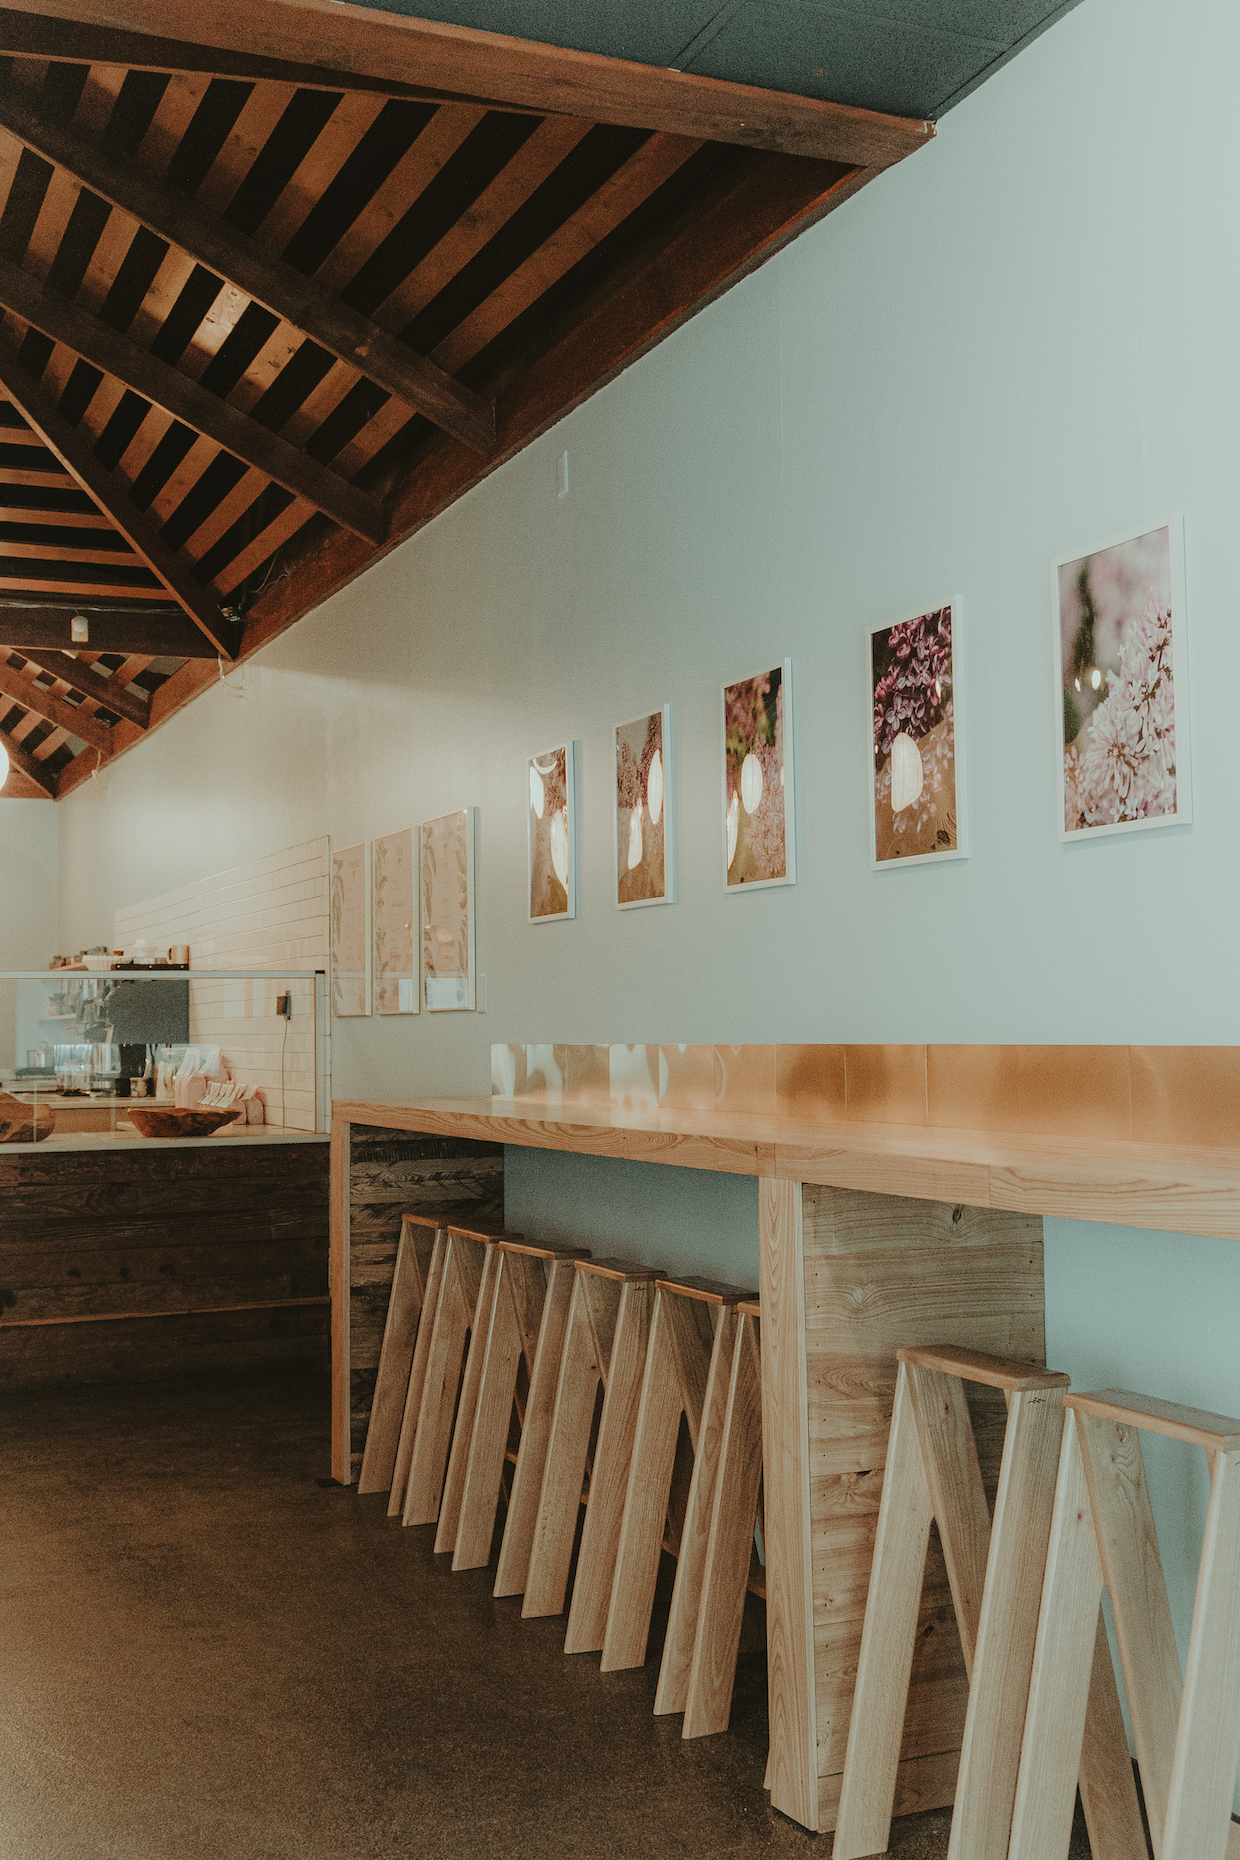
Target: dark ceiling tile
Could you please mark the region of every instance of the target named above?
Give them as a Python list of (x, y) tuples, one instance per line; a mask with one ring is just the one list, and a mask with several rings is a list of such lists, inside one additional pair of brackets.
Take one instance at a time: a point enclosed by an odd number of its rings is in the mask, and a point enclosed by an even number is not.
[(997, 49), (1011, 46), (1035, 30), (1044, 18), (1055, 10), (1056, 0), (804, 0), (808, 4), (837, 15), (844, 30), (852, 23), (897, 29), (903, 26), (980, 41)]
[(841, 16), (836, 10), (804, 0), (799, 4), (778, 4), (773, 0), (750, 0), (693, 59), (692, 68), (698, 74), (803, 94), (841, 103), (916, 118), (934, 116), (943, 101), (1001, 55), (1001, 48), (891, 22)]
[(618, 6), (614, 0), (345, 0), (346, 3), (460, 26), (506, 34), (538, 42), (661, 66), (669, 65), (717, 11), (721, 0), (626, 0)]

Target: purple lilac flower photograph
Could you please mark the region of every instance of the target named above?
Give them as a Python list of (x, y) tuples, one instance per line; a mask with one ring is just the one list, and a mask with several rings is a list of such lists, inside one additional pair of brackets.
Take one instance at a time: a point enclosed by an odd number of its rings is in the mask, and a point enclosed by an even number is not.
[(728, 888), (795, 883), (795, 856), (792, 836), (790, 674), (790, 660), (781, 665), (723, 689), (724, 741), (725, 874)]
[(537, 921), (575, 916), (573, 773), (573, 745), (569, 743), (530, 759), (527, 764), (527, 787), (530, 920)]
[(1063, 837), (1188, 819), (1184, 705), (1177, 706), (1177, 658), (1183, 665), (1182, 612), (1172, 524), (1123, 538), (1090, 554), (1057, 562), (1055, 581), (1063, 737)]
[(660, 710), (617, 726), (615, 734), (616, 760), (616, 902), (619, 907), (669, 902), (668, 865), (668, 778), (665, 734), (666, 710)]
[(874, 865), (964, 856), (958, 795), (960, 765), (953, 635), (953, 608), (949, 604), (871, 630), (869, 637), (872, 711)]

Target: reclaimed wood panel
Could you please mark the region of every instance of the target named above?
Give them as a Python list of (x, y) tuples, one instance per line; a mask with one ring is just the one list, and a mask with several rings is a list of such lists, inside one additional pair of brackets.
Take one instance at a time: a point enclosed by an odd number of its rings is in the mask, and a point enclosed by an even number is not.
[(228, 1376), (263, 1369), (326, 1369), (328, 1356), (328, 1304), (323, 1298), (301, 1305), (280, 1305), (60, 1324), (0, 1325), (0, 1388), (9, 1389), (42, 1385), (94, 1384), (115, 1381), (157, 1381), (196, 1376)]
[[(477, 1142), (466, 1138), (419, 1135), (340, 1119), (338, 1106), (334, 1131), (347, 1130), (348, 1203), (338, 1211), (342, 1232), (333, 1266), (333, 1292), (338, 1298), (341, 1334), (335, 1341), (333, 1403), (334, 1476), (350, 1483), (359, 1470), (365, 1443), (404, 1212), (451, 1213), (458, 1218), (503, 1224), (503, 1144)], [(348, 1444), (346, 1457), (343, 1415), (348, 1414)], [(347, 1299), (335, 1289), (348, 1283)]]

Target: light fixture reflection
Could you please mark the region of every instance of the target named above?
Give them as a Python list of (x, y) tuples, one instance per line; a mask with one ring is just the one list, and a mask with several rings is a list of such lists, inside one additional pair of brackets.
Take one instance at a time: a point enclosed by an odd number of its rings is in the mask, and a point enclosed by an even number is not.
[(628, 869), (632, 870), (641, 864), (643, 853), (641, 818), (642, 809), (640, 805), (631, 811), (630, 831), (627, 858)]
[(664, 778), (661, 751), (656, 749), (653, 755), (647, 781), (647, 801), (652, 827), (657, 827), (661, 814), (664, 795)]
[(738, 839), (739, 813), (739, 797), (734, 791), (731, 796), (726, 818), (727, 846), (727, 863), (729, 870), (734, 862)]
[(2, 788), (7, 780), (10, 767), (10, 760), (6, 749), (0, 743), (0, 788)]
[(742, 765), (740, 777), (740, 796), (747, 813), (751, 815), (755, 814), (761, 802), (763, 790), (763, 773), (761, 764), (754, 752), (750, 751), (746, 756)]
[(567, 809), (559, 809), (552, 818), (550, 831), (551, 857), (553, 869), (561, 884), (567, 889), (569, 870), (569, 847), (567, 813)]
[(530, 796), (530, 803), (536, 818), (542, 820), (545, 808), (545, 785), (542, 777), (537, 768), (532, 763), (529, 772)]
[(1093, 689), (1096, 690), (1100, 687), (1102, 673), (1097, 667), (1091, 673), (1090, 678), (1090, 682)]

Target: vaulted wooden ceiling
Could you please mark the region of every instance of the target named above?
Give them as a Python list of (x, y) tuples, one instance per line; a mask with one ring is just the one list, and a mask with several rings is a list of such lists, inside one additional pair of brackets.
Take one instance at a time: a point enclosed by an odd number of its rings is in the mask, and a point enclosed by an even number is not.
[[(174, 13), (154, 0), (111, 0), (106, 29), (83, 0), (50, 0), (37, 14), (0, 8), (0, 639), (0, 731), (11, 761), (5, 795), (63, 795), (419, 527), (721, 291), (932, 133), (927, 124), (317, 0), (198, 0)], [(86, 646), (73, 645), (71, 616), (88, 620)]]

